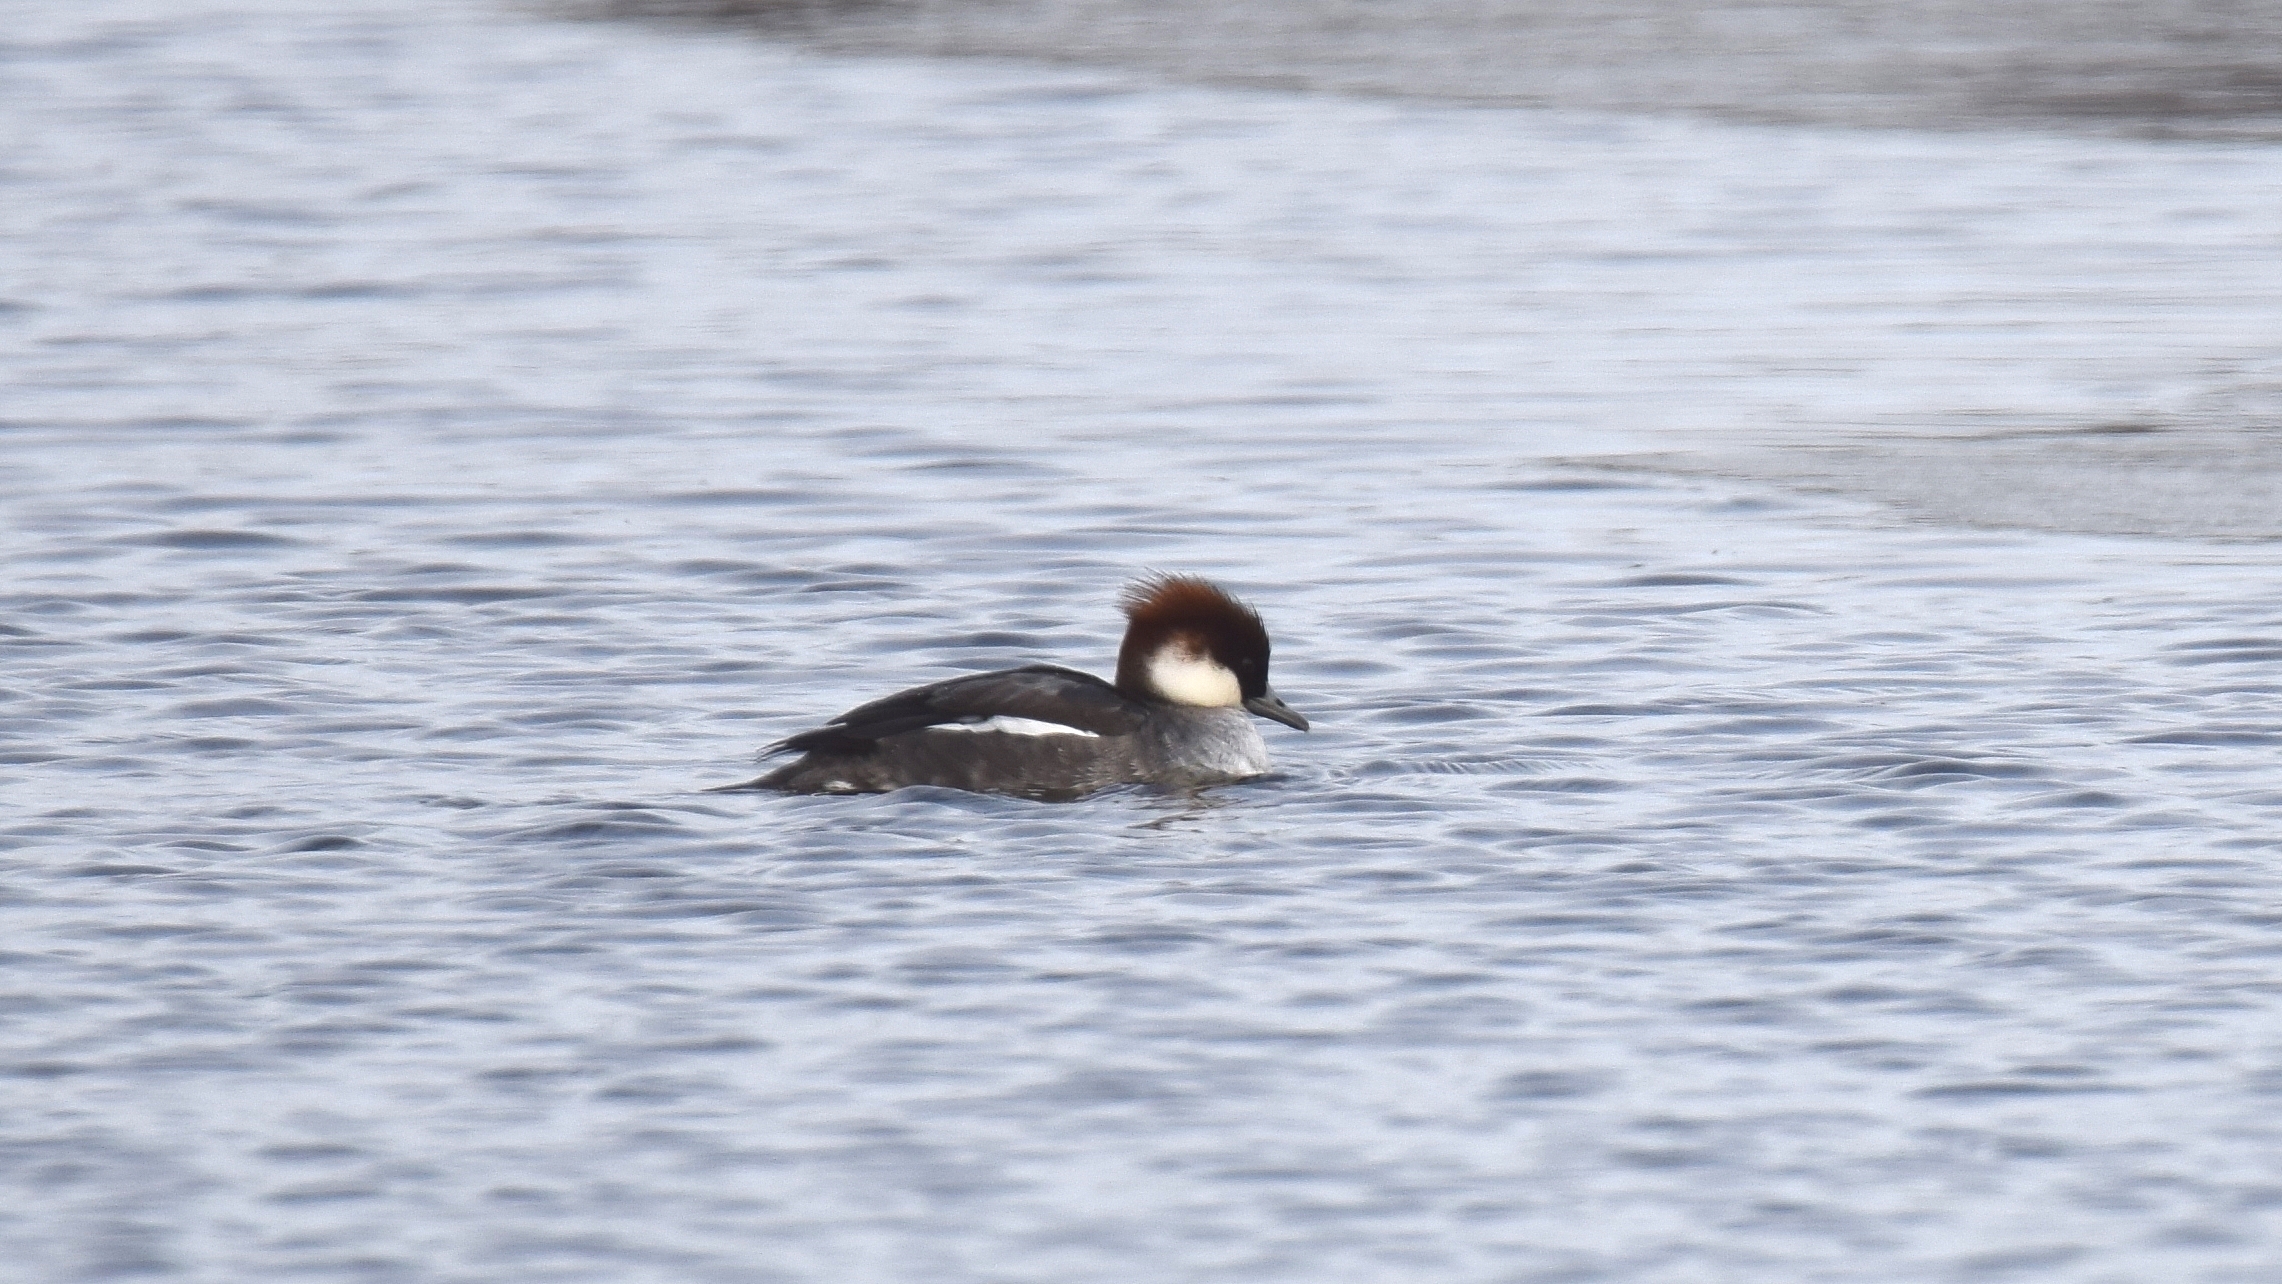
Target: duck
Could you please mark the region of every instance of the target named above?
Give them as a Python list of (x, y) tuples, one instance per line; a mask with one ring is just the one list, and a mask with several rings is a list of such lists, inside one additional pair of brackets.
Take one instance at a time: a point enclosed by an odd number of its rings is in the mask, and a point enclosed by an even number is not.
[(1059, 665), (1041, 664), (954, 677), (886, 695), (765, 747), (763, 757), (795, 752), (799, 756), (752, 780), (718, 788), (806, 794), (866, 794), (923, 786), (1043, 798), (1075, 798), (1120, 784), (1191, 790), (1259, 777), (1272, 768), (1255, 716), (1306, 732), (1311, 723), (1276, 694), (1269, 682), (1271, 641), (1258, 613), (1216, 584), (1199, 576), (1169, 573), (1146, 576), (1124, 587), (1118, 603), (1127, 621), (1113, 681)]

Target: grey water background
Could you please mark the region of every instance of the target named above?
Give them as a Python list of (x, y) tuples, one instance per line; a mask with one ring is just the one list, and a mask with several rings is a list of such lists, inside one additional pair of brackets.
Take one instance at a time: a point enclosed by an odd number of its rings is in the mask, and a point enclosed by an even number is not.
[[(840, 29), (588, 21), (468, 2), (18, 5), (0, 48), (3, 593), (0, 763), (0, 1276), (29, 1280), (660, 1281), (2257, 1281), (2282, 1263), (2275, 749), (2282, 736), (2271, 463), (2282, 274), (2282, 155), (2251, 107), (2190, 138), (2162, 113), (1919, 124), (1570, 102), (1486, 108), (1432, 92), (1296, 90), (1168, 80), (1151, 60), (921, 59)], [(1318, 730), (1271, 734), (1279, 775), (1189, 801), (1129, 792), (1055, 806), (922, 790), (859, 800), (711, 796), (763, 742), (897, 684), (1039, 658), (1106, 668), (1117, 585), (1148, 566), (1220, 575), (1269, 617), (1282, 689)]]
[(827, 49), (1004, 55), (1141, 66), (1209, 82), (1435, 97), (1497, 104), (1712, 114), (1737, 119), (1949, 129), (2028, 126), (2146, 136), (2275, 138), (2282, 133), (2282, 9), (2242, 0), (1880, 0), (1311, 0), (570, 0), (562, 2), (588, 14), (721, 19)]

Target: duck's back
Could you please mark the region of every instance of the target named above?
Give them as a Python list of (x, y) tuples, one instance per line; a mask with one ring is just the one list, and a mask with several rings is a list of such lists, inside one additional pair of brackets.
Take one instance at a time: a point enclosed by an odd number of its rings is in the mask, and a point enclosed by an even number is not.
[(1096, 677), (1053, 666), (1036, 666), (945, 680), (869, 703), (772, 748), (803, 751), (802, 757), (742, 787), (812, 793), (880, 792), (917, 784), (1036, 796), (1073, 796), (1124, 782), (1186, 787), (1247, 778), (1268, 770), (1267, 749), (1248, 715), (1234, 708), (1194, 708), (1132, 700)]

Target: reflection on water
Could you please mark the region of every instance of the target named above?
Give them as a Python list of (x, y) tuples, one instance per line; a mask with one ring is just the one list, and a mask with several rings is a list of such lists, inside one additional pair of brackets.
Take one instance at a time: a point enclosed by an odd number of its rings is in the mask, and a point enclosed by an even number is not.
[[(2135, 460), (2208, 422), (2233, 432), (2270, 393), (2278, 174), (2270, 146), (1782, 129), (1163, 86), (1095, 70), (822, 57), (697, 26), (573, 23), (396, 0), (120, 4), (12, 14), (2, 206), (0, 741), (0, 1252), (23, 1279), (956, 1282), (2256, 1280), (2276, 1259), (2274, 943), (2282, 639), (2271, 546), (1990, 531), (1944, 444), (2015, 460)], [(1276, 625), (1278, 684), (1317, 724), (1276, 742), (1280, 774), (1192, 801), (1126, 791), (1064, 806), (921, 789), (860, 799), (709, 796), (759, 745), (886, 688), (1039, 658), (1106, 668), (1118, 586), (1147, 567), (1203, 571), (1243, 591)], [(1799, 464), (1884, 435), (1926, 465), (1845, 500)]]

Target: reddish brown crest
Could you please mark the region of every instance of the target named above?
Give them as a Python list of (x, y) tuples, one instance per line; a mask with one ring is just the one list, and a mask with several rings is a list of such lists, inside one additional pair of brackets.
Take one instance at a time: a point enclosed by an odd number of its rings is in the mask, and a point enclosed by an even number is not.
[(1248, 697), (1266, 692), (1270, 643), (1258, 614), (1217, 586), (1199, 577), (1161, 573), (1129, 584), (1120, 596), (1120, 607), (1130, 620), (1119, 654), (1116, 687), (1128, 696), (1145, 697), (1151, 695), (1147, 674), (1148, 658), (1170, 643), (1209, 656), (1236, 674), (1242, 693)]

